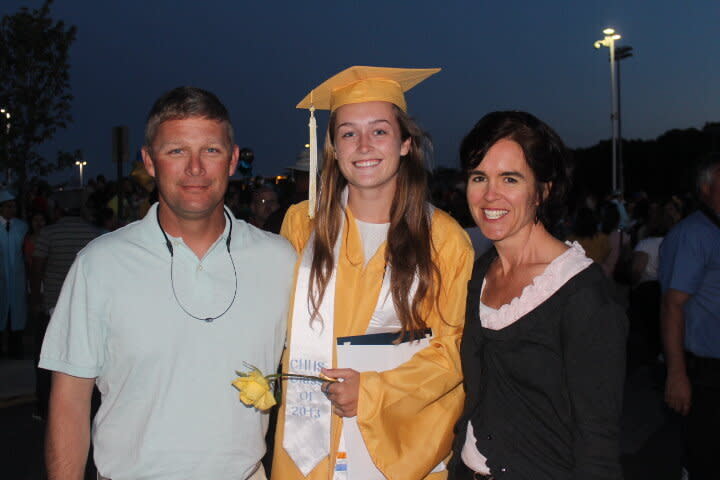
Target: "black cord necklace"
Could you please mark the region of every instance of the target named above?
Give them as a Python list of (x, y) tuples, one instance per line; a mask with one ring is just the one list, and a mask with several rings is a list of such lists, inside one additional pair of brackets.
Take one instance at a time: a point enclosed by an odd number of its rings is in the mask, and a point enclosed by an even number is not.
[(194, 319), (210, 323), (226, 314), (234, 303), (236, 298), (238, 281), (236, 268), (230, 251), (230, 247), (233, 225), (231, 217), (226, 210), (223, 210), (229, 224), (229, 230), (226, 242), (226, 248), (234, 273), (235, 284), (233, 296), (231, 302), (223, 312), (214, 317), (201, 317), (194, 315), (186, 309), (178, 297), (174, 284), (174, 253), (172, 245), (160, 222), (159, 213), (159, 205), (156, 212), (157, 223), (164, 237), (166, 245), (171, 257), (171, 285), (174, 297), (177, 304), (186, 314)]

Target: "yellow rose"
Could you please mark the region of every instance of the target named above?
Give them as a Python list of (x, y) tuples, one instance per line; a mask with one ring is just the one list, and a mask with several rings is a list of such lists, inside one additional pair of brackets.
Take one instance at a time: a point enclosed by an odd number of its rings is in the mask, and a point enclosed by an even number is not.
[(233, 382), (233, 386), (239, 390), (240, 394), (239, 396), (241, 401), (248, 406), (254, 406), (259, 410), (266, 410), (277, 403), (270, 388), (270, 384), (258, 369), (254, 368), (245, 376), (242, 376)]

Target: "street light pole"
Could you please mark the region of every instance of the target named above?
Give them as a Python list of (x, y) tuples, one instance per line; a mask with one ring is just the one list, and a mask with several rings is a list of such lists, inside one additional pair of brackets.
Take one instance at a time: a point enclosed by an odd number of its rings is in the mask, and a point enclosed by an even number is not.
[(611, 119), (612, 141), (612, 188), (613, 192), (618, 189), (617, 160), (617, 148), (619, 135), (617, 81), (615, 67), (615, 41), (620, 39), (621, 35), (617, 34), (614, 29), (610, 28), (603, 29), (604, 38), (595, 42), (594, 47), (598, 49), (604, 46), (609, 48), (610, 64), (611, 90)]
[(87, 166), (87, 161), (76, 161), (75, 163), (79, 168), (80, 187), (82, 188), (84, 187), (83, 176), (83, 169), (86, 164)]
[(622, 127), (622, 115), (621, 78), (621, 60), (634, 56), (632, 52), (633, 48), (630, 46), (621, 46), (615, 48), (616, 75), (617, 81), (617, 111), (618, 137), (619, 141), (618, 146), (619, 185), (619, 189), (624, 192), (625, 191), (624, 170), (623, 142)]

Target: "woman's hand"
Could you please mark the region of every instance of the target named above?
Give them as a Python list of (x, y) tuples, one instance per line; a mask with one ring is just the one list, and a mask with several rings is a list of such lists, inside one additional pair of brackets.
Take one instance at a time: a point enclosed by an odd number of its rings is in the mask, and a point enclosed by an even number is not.
[(333, 412), (340, 417), (353, 417), (357, 415), (357, 411), (359, 392), (360, 374), (357, 370), (340, 368), (338, 369), (322, 369), (321, 373), (327, 377), (339, 379), (339, 382), (326, 382), (322, 384), (321, 389), (330, 401), (333, 407)]

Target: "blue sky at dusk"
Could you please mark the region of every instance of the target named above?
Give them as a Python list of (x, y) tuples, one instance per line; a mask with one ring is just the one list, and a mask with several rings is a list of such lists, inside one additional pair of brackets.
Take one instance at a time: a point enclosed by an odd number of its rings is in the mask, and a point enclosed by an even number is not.
[[(256, 156), (254, 174), (270, 175), (281, 173), (307, 141), (307, 113), (293, 107), (310, 89), (338, 71), (352, 65), (407, 67), (443, 67), (443, 71), (407, 94), (410, 112), (432, 136), (435, 144), (435, 165), (457, 166), (457, 147), (462, 137), (483, 114), (496, 109), (525, 109), (552, 125), (572, 148), (589, 146), (610, 136), (610, 87), (607, 49), (595, 50), (592, 45), (609, 25), (624, 36), (617, 45), (632, 45), (635, 56), (622, 62), (622, 106), (624, 138), (652, 139), (670, 128), (702, 127), (706, 121), (720, 121), (720, 4), (717, 0), (589, 1), (317, 1), (249, 1), (125, 0), (121, 2), (55, 0), (52, 16), (79, 27), (71, 53), (74, 122), (43, 150), (83, 149), (89, 176), (104, 173), (114, 178), (115, 167), (110, 161), (112, 125), (129, 125), (131, 149), (140, 147), (145, 116), (156, 96), (177, 85), (194, 85), (214, 91), (230, 109), (239, 145), (253, 148)], [(0, 5), (0, 15), (15, 12), (20, 6), (40, 7), (42, 0), (4, 0)], [(320, 114), (323, 128), (328, 115)], [(76, 173), (68, 170), (60, 180)]]

